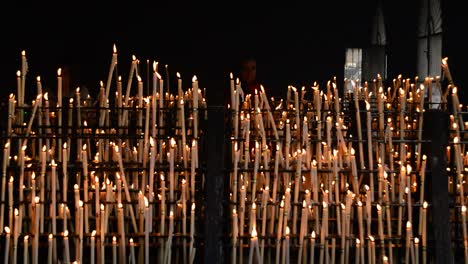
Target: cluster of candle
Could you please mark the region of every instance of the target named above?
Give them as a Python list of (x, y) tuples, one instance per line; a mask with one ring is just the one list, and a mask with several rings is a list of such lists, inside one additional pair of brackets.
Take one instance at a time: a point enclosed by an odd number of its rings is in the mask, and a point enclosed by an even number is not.
[[(457, 179), (462, 208), (465, 255), (467, 260), (466, 209), (463, 197), (464, 169), (468, 157), (460, 147), (460, 129), (467, 129), (460, 115), (461, 107), (458, 101), (457, 90), (453, 83), (443, 87), (440, 77), (427, 77), (422, 82), (417, 79), (403, 79), (401, 75), (394, 79), (392, 86), (385, 89), (380, 75), (371, 83), (365, 82), (361, 88), (358, 81), (350, 80), (353, 89), (340, 97), (336, 79), (329, 81), (324, 90), (316, 83), (310, 88), (288, 87), (286, 99), (269, 99), (263, 86), (253, 94), (244, 94), (243, 89), (231, 73), (230, 80), (231, 96), (230, 109), (232, 116), (232, 167), (229, 184), (232, 218), (230, 223), (231, 262), (288, 263), (292, 260), (302, 263), (348, 263), (354, 259), (356, 263), (398, 263), (398, 254), (403, 250), (406, 263), (418, 263), (420, 254), (423, 263), (427, 263), (427, 215), (430, 208), (424, 189), (427, 157), (422, 148), (423, 124), (423, 114), (426, 108), (433, 108), (432, 89), (438, 89), (441, 95), (441, 108), (452, 112), (451, 123), (454, 132), (449, 134), (453, 142)], [(445, 104), (450, 91), (453, 109), (447, 110)], [(442, 65), (445, 76), (450, 76), (445, 58)]]
[[(164, 81), (158, 72), (158, 63), (154, 61), (152, 83), (144, 84), (138, 69), (139, 60), (133, 57), (125, 93), (122, 89), (122, 77), (114, 78), (117, 73), (117, 52), (115, 44), (106, 85), (101, 81), (98, 108), (89, 104), (89, 100), (81, 100), (80, 89), (76, 89), (76, 97), (70, 98), (68, 108), (62, 103), (62, 78), (60, 68), (57, 73), (57, 102), (56, 107), (49, 104), (48, 94), (42, 92), (41, 78), (37, 76), (37, 96), (30, 106), (24, 103), (25, 81), (28, 70), (25, 52), (22, 52), (22, 67), (18, 74), (18, 92), (9, 97), (7, 135), (4, 146), (1, 190), (0, 229), (5, 236), (6, 241), (1, 248), (4, 253), (4, 263), (18, 263), (18, 248), (24, 251), (23, 259), (26, 264), (29, 259), (34, 263), (42, 262), (39, 252), (46, 252), (48, 263), (69, 262), (106, 263), (106, 255), (112, 255), (113, 263), (124, 263), (128, 261), (170, 263), (175, 260), (185, 263), (194, 263), (196, 249), (195, 244), (195, 192), (202, 176), (199, 167), (198, 152), (201, 133), (198, 123), (200, 119), (199, 113), (206, 111), (206, 96), (198, 86), (198, 79), (194, 75), (189, 88), (184, 91), (181, 76), (177, 72), (178, 84), (176, 96), (165, 89)], [(97, 121), (83, 113), (96, 110)], [(152, 87), (152, 93), (145, 95), (142, 86)], [(110, 100), (110, 90), (115, 87), (115, 100)], [(31, 109), (29, 120), (24, 114), (24, 109)], [(39, 243), (44, 237), (48, 242), (47, 248)], [(132, 76), (136, 76), (136, 91), (132, 91), (135, 81)], [(18, 240), (21, 236), (24, 240), (23, 247)], [(32, 252), (27, 251), (31, 244)]]

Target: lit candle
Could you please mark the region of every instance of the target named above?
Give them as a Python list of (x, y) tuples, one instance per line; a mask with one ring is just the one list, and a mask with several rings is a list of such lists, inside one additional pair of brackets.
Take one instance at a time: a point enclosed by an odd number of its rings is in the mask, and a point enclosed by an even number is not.
[(276, 225), (277, 229), (276, 246), (276, 263), (279, 263), (280, 251), (281, 239), (283, 222), (284, 208), (284, 200), (281, 200), (279, 212), (279, 219)]
[(170, 167), (169, 174), (169, 181), (170, 186), (169, 191), (169, 195), (170, 201), (174, 201), (174, 186), (175, 182), (174, 173), (174, 150), (176, 146), (176, 142), (173, 137), (172, 139), (171, 137), (170, 144), (169, 163)]
[(422, 209), (423, 207), (422, 214), (422, 231), (421, 229), (422, 241), (423, 259), (423, 263), (426, 263), (426, 236), (427, 238), (426, 229), (426, 224), (427, 210), (428, 204), (425, 200), (423, 203)]
[(149, 203), (147, 197), (144, 197), (145, 209), (145, 218), (146, 223), (145, 232), (145, 263), (148, 264), (149, 262), (149, 231), (151, 224), (151, 223), (149, 220)]
[(193, 76), (192, 80), (193, 106), (193, 126), (194, 124), (193, 131), (194, 129), (193, 133), (196, 140), (198, 137), (198, 81), (196, 76)]
[(305, 199), (304, 201), (303, 199), (303, 205), (301, 215), (300, 227), (299, 238), (299, 244), (298, 263), (301, 263), (303, 248), (304, 237), (307, 230), (307, 220), (308, 210)]
[(316, 230), (312, 231), (311, 236), (311, 241), (310, 248), (311, 254), (310, 258), (312, 264), (313, 263), (315, 262), (315, 245), (316, 235), (315, 231)]
[(466, 218), (466, 213), (467, 209), (465, 205), (464, 204), (461, 208), (462, 220), (463, 242), (464, 252), (465, 261), (466, 260), (468, 259), (468, 253), (467, 242), (468, 244), (467, 235)]
[[(356, 246), (355, 257), (356, 263), (359, 263), (361, 257), (360, 256), (361, 246), (360, 239), (358, 238), (356, 238)], [(363, 261), (362, 263), (364, 263)]]
[(249, 259), (249, 264), (252, 264), (253, 262), (253, 256), (255, 250), (256, 252), (256, 256), (257, 262), (255, 263), (262, 263), (260, 257), (260, 253), (258, 249), (258, 240), (256, 228), (254, 227), (251, 234), (250, 246)]
[(83, 250), (83, 220), (84, 216), (83, 209), (83, 201), (80, 200), (78, 203), (79, 203), (79, 221), (78, 228), (78, 232), (79, 250), (78, 248), (79, 253), (77, 254), (78, 258), (77, 256), (78, 261), (80, 261), (82, 260)]
[(91, 234), (91, 238), (90, 255), (90, 259), (92, 264), (94, 264), (95, 260), (95, 240), (96, 230), (93, 230)]
[(10, 243), (10, 228), (7, 226), (5, 226), (4, 230), (6, 235), (5, 242), (5, 248), (4, 259), (4, 263), (9, 263), (9, 259)]
[(53, 256), (54, 262), (56, 258), (56, 253), (55, 255), (56, 249), (56, 238), (55, 240), (56, 232), (56, 190), (57, 186), (56, 179), (57, 178), (56, 174), (56, 170), (57, 164), (56, 164), (54, 159), (53, 158), (51, 162), (52, 174), (51, 181), (52, 187), (52, 191), (51, 195), (52, 197), (52, 201), (50, 205), (50, 213), (52, 217), (52, 225), (53, 245), (54, 251)]
[[(29, 235), (25, 235), (23, 239), (23, 263), (25, 263), (25, 264), (29, 263), (28, 260), (29, 252), (28, 254), (29, 242)], [(37, 259), (37, 256), (36, 257)]]
[(233, 228), (232, 231), (232, 235), (233, 239), (232, 240), (233, 246), (231, 255), (231, 259), (232, 263), (236, 263), (237, 262), (236, 257), (236, 251), (238, 232), (238, 224), (237, 213), (236, 209), (233, 209), (232, 212), (232, 224)]
[(49, 234), (48, 237), (48, 258), (47, 263), (51, 264), (52, 262), (53, 264), (53, 234)]
[(112, 241), (112, 248), (113, 264), (117, 264), (117, 247), (116, 236), (113, 236)]
[[(358, 204), (358, 219), (359, 231), (359, 235), (360, 241), (364, 241), (364, 233), (363, 220), (362, 203), (361, 201), (358, 201), (357, 206)], [(365, 248), (361, 247), (361, 252), (362, 258), (364, 261), (364, 249)], [(362, 263), (364, 263), (363, 260)]]
[[(419, 238), (417, 237), (414, 238), (415, 254), (415, 263), (418, 264), (419, 264)], [(465, 254), (465, 258), (466, 260), (466, 256)]]
[(2, 230), (3, 229), (4, 221), (5, 199), (6, 179), (6, 174), (7, 168), (9, 161), (10, 144), (9, 139), (5, 145), (4, 150), (3, 166), (1, 192), (1, 207), (0, 212), (1, 210), (0, 219), (0, 230)]
[(406, 226), (406, 250), (405, 259), (405, 263), (409, 263), (410, 252), (411, 246), (411, 230), (412, 226), (410, 221), (407, 221)]
[(68, 234), (68, 230), (65, 230), (64, 235), (63, 233), (64, 238), (63, 236), (65, 248), (65, 259), (66, 263), (70, 263), (70, 254), (69, 249)]
[(33, 255), (34, 263), (38, 263), (39, 253), (38, 255), (39, 241), (39, 237), (40, 233), (39, 226), (39, 221), (41, 208), (40, 203), (39, 204), (40, 199), (39, 197), (35, 197), (34, 202), (35, 200), (35, 209), (34, 216), (35, 214), (34, 228), (35, 232), (34, 233), (34, 237), (33, 246), (34, 244), (33, 251)]
[(191, 209), (191, 213), (190, 220), (191, 218), (190, 227), (190, 240), (189, 257), (190, 263), (193, 263), (193, 259), (195, 255), (194, 244), (195, 223), (195, 203), (192, 203)]
[(129, 239), (130, 249), (130, 260), (129, 260), (130, 262), (135, 264), (136, 262), (135, 256), (135, 252), (134, 247), (135, 247), (134, 243), (133, 238), (131, 238)]
[(325, 241), (328, 231), (328, 206), (326, 202), (324, 202), (323, 201), (322, 206), (323, 204), (322, 229), (320, 233), (320, 244), (321, 242), (320, 249), (320, 263), (323, 263), (324, 255), (329, 253), (325, 252), (324, 253), (324, 249), (326, 241)]

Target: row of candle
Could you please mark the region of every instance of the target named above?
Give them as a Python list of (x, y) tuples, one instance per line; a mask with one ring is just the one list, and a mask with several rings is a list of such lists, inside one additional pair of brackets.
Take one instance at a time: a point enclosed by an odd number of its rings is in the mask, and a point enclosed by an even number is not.
[[(418, 86), (409, 79), (395, 78), (393, 86), (384, 91), (380, 75), (372, 86), (359, 87), (358, 82), (352, 81), (353, 90), (344, 97), (339, 97), (336, 79), (327, 83), (325, 91), (315, 83), (312, 89), (289, 87), (286, 100), (275, 101), (269, 99), (263, 87), (254, 94), (244, 94), (239, 82), (235, 82), (231, 74), (232, 152), (232, 169), (230, 179), (232, 262), (244, 261), (244, 247), (251, 247), (246, 259), (250, 262), (290, 262), (292, 248), (298, 261), (338, 262), (335, 255), (339, 248), (341, 263), (348, 263), (352, 254), (351, 247), (357, 247), (354, 256), (356, 263), (387, 261), (391, 263), (396, 261), (394, 250), (404, 247), (406, 262), (418, 263), (421, 252), (423, 263), (427, 263), (427, 215), (429, 206), (425, 192), (426, 155), (422, 151), (423, 112), (434, 103), (431, 98), (425, 100), (434, 80), (442, 95), (451, 92), (452, 112), (451, 125), (456, 133), (450, 135), (454, 148), (458, 188), (464, 188), (464, 168), (466, 157), (460, 147), (460, 129), (466, 129), (461, 117), (456, 86), (448, 85), (444, 90), (438, 77), (426, 79)], [(379, 257), (375, 255), (375, 241), (380, 243)], [(462, 216), (467, 213), (463, 197), (461, 201)], [(466, 223), (463, 216), (464, 237), (466, 242)], [(354, 112), (349, 110), (350, 103), (354, 108)], [(361, 121), (365, 122), (364, 134)], [(462, 198), (465, 191), (459, 190)], [(448, 70), (445, 59), (444, 70)], [(307, 242), (312, 246), (306, 250)], [(363, 100), (366, 108), (361, 109)], [(412, 217), (415, 212), (419, 213), (417, 217)], [(314, 253), (317, 247), (320, 255)], [(364, 251), (367, 246), (367, 258)], [(357, 143), (357, 154), (354, 148)]]
[[(42, 93), (42, 80), (37, 77), (37, 96), (30, 106), (22, 103), (25, 89), (22, 82), (27, 72), (23, 68), (19, 75), (18, 93), (10, 96), (8, 111), (8, 121), (3, 156), (0, 219), (0, 228), (5, 236), (4, 259), (16, 263), (19, 245), (18, 238), (24, 237), (23, 256), (29, 256), (28, 249), (31, 241), (33, 263), (39, 263), (39, 237), (49, 237), (47, 253), (49, 263), (78, 261), (105, 263), (106, 251), (112, 249), (114, 262), (124, 263), (128, 257), (136, 261), (148, 263), (152, 261), (170, 263), (173, 255), (185, 263), (193, 263), (195, 256), (195, 213), (196, 207), (195, 192), (199, 187), (201, 175), (198, 158), (200, 137), (198, 113), (206, 110), (205, 95), (198, 86), (197, 77), (193, 77), (190, 87), (184, 91), (181, 78), (178, 73), (178, 94), (174, 95), (164, 91), (164, 81), (157, 71), (157, 63), (153, 64), (153, 93), (145, 97), (141, 88), (143, 83), (135, 66), (138, 62), (134, 56), (125, 96), (122, 92), (122, 77), (113, 83), (113, 76), (116, 72), (117, 52), (115, 46), (106, 86), (101, 82), (97, 125), (87, 126), (92, 119), (83, 114), (84, 110), (92, 111), (88, 101), (81, 101), (80, 88), (76, 88), (76, 97), (71, 99), (66, 120), (61, 96), (58, 97), (57, 107), (50, 107), (47, 93)], [(111, 87), (117, 87), (115, 105), (108, 105)], [(62, 95), (61, 70), (57, 77), (57, 94)], [(138, 90), (131, 92), (133, 73), (137, 76)], [(28, 107), (31, 112), (28, 120), (22, 120)], [(84, 248), (89, 248), (89, 257), (83, 254)], [(155, 244), (159, 250), (156, 254), (151, 251)], [(136, 118), (136, 127), (130, 122), (130, 118)], [(134, 248), (139, 248), (139, 254), (135, 255)], [(176, 126), (171, 128), (169, 122), (174, 122)], [(113, 117), (117, 120), (115, 125), (111, 122)], [(122, 136), (133, 132), (133, 136)]]

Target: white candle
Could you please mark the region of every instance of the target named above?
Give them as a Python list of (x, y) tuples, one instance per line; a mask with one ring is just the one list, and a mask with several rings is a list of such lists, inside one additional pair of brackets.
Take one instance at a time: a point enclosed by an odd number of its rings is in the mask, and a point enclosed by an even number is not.
[(34, 244), (33, 251), (33, 255), (34, 263), (38, 263), (39, 255), (38, 251), (39, 247), (39, 237), (40, 233), (39, 226), (40, 215), (41, 207), (40, 202), (39, 204), (40, 199), (39, 197), (35, 197), (34, 202), (35, 200), (35, 209), (34, 216), (35, 214), (34, 229), (34, 241), (33, 246)]
[(91, 234), (91, 238), (90, 253), (90, 259), (92, 264), (96, 263), (95, 262), (95, 240), (96, 230), (93, 230)]
[(70, 263), (70, 254), (69, 249), (68, 234), (68, 230), (65, 230), (64, 234), (63, 235), (64, 242), (65, 248), (65, 259), (66, 263)]
[(149, 233), (150, 227), (152, 223), (149, 220), (149, 203), (147, 197), (144, 197), (145, 209), (145, 221), (146, 225), (145, 230), (145, 263), (148, 264), (149, 262)]
[(4, 230), (6, 235), (5, 242), (5, 248), (4, 259), (4, 263), (9, 263), (9, 259), (10, 243), (10, 228), (7, 226), (5, 226)]
[(47, 263), (52, 264), (53, 262), (53, 234), (49, 234), (48, 239), (48, 258)]
[[(24, 236), (23, 243), (23, 263), (27, 264), (28, 262), (29, 264), (28, 260), (29, 252), (28, 254), (29, 242), (29, 235), (25, 235), (27, 236)], [(37, 259), (37, 256), (36, 257)]]
[(130, 248), (130, 255), (131, 253), (129, 263), (137, 264), (136, 263), (135, 254), (134, 245), (135, 247), (133, 239), (134, 238), (130, 238), (129, 240)]
[(113, 256), (112, 258), (113, 262), (111, 263), (116, 264), (117, 264), (117, 241), (116, 236), (113, 236), (112, 241), (112, 256)]

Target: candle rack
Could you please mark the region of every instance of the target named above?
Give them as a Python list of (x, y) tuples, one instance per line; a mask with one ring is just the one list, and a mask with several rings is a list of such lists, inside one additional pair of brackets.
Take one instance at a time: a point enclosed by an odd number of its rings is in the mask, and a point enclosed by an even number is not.
[[(132, 66), (131, 77), (134, 73), (138, 80), (138, 90), (132, 93), (132, 76), (128, 82), (127, 91), (122, 91), (121, 77), (114, 84), (112, 76), (117, 74), (115, 49), (107, 85), (101, 84), (99, 96), (95, 98), (82, 98), (78, 87), (72, 97), (55, 101), (49, 100), (48, 93), (42, 93), (40, 79), (37, 83), (38, 91), (36, 99), (30, 104), (24, 103), (24, 88), (19, 75), (18, 93), (10, 95), (7, 109), (8, 117), (1, 135), (1, 142), (4, 147), (0, 209), (0, 224), (2, 245), (11, 237), (9, 245), (1, 250), (2, 261), (14, 263), (29, 259), (34, 263), (59, 262), (106, 263), (110, 261), (122, 263), (129, 261), (168, 263), (194, 263), (200, 243), (201, 212), (203, 199), (205, 164), (204, 160), (198, 158), (205, 152), (206, 114), (207, 109), (205, 95), (198, 87), (198, 81), (195, 76), (187, 90), (183, 88), (180, 77), (177, 96), (165, 90), (164, 81), (154, 67), (152, 93), (143, 94), (143, 83), (137, 69)], [(57, 94), (61, 94), (61, 76), (59, 70)], [(110, 90), (117, 90), (114, 98), (109, 98)], [(27, 237), (29, 242), (20, 242)]]
[[(286, 98), (278, 100), (269, 99), (263, 88), (254, 94), (243, 96), (242, 87), (231, 84), (231, 106), (229, 110), (231, 135), (229, 153), (231, 167), (229, 176), (230, 206), (229, 243), (226, 250), (230, 263), (244, 261), (260, 263), (298, 262), (323, 263), (401, 263), (429, 263), (444, 257), (437, 249), (442, 243), (438, 242), (441, 222), (454, 231), (448, 241), (459, 245), (452, 248), (449, 243), (445, 256), (456, 255), (467, 259), (464, 178), (467, 159), (464, 151), (466, 126), (453, 83), (443, 88), (439, 78), (427, 78), (423, 81), (404, 79), (400, 76), (394, 80), (393, 86), (385, 90), (381, 79), (374, 80), (373, 86), (365, 83), (363, 87), (352, 81), (352, 90), (340, 96), (337, 80), (330, 81), (322, 89), (317, 83), (311, 88), (288, 87)], [(433, 110), (450, 116), (450, 124), (434, 120)], [(448, 195), (442, 204), (448, 207), (442, 212), (440, 202), (435, 207), (431, 202), (437, 199), (434, 193)], [(434, 102), (427, 92), (437, 88), (440, 92), (442, 101)], [(449, 143), (446, 152), (436, 154), (435, 145), (441, 145)], [(431, 126), (446, 132), (441, 139), (431, 132)], [(445, 186), (435, 183), (449, 179)], [(436, 219), (440, 211), (447, 216)], [(260, 245), (252, 251), (252, 244)], [(438, 174), (438, 166), (444, 174)], [(450, 91), (452, 98), (446, 99)], [(439, 162), (448, 159), (448, 163)]]

